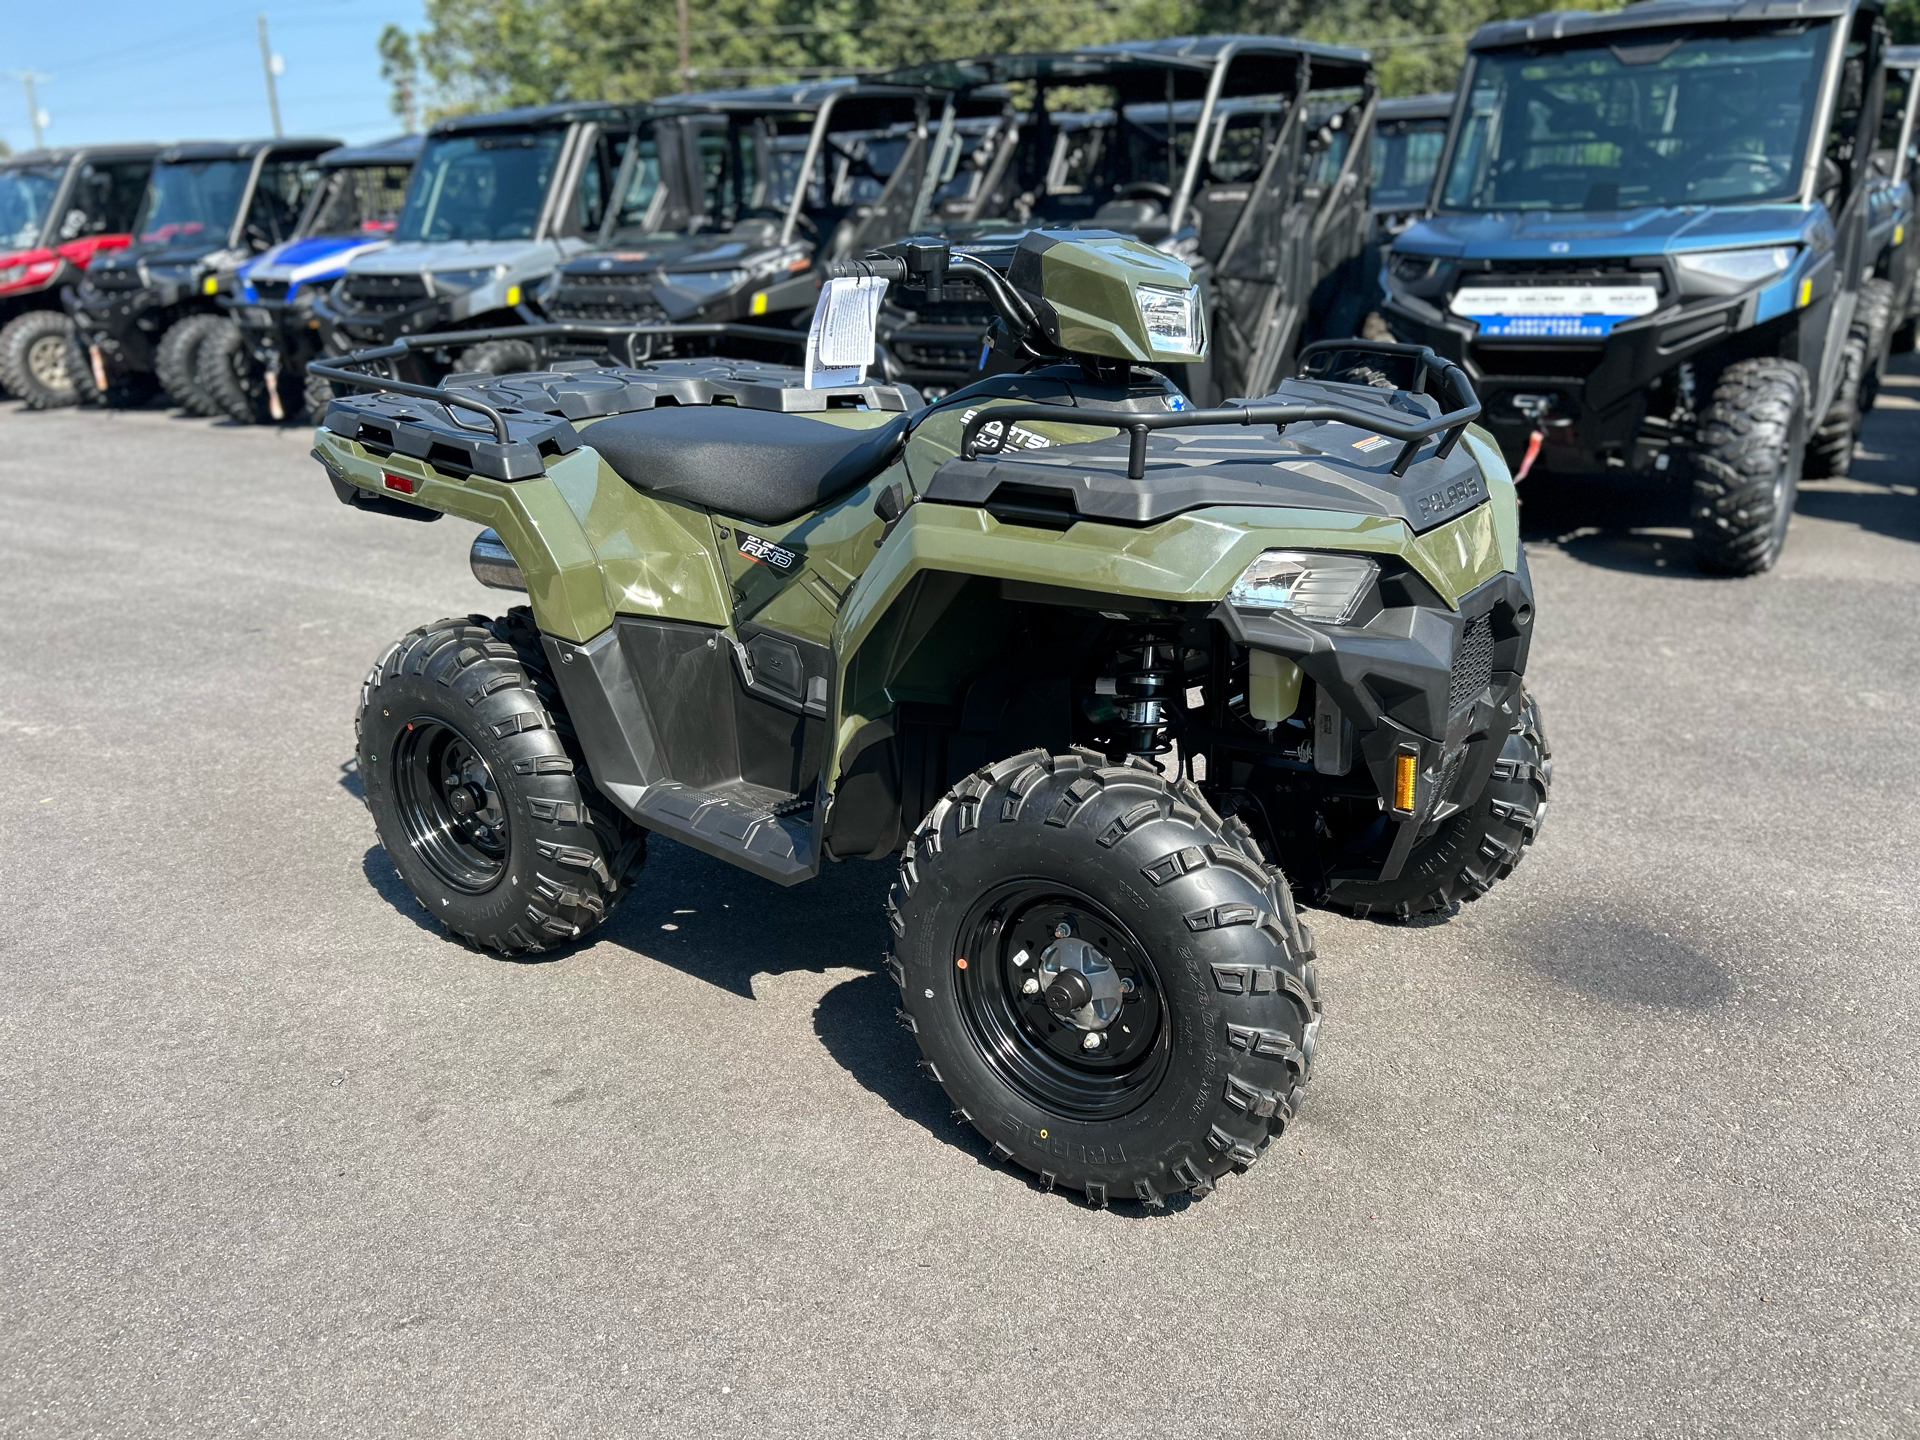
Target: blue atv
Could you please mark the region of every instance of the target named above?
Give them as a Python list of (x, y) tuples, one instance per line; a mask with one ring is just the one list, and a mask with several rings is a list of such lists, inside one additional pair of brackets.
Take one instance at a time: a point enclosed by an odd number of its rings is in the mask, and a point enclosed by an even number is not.
[(321, 330), (311, 304), (316, 293), (342, 276), (350, 260), (389, 244), (422, 138), (412, 134), (372, 145), (334, 149), (318, 157), (322, 173), (297, 224), (294, 238), (269, 250), (240, 270), (237, 294), (220, 298), (227, 319), (202, 341), (197, 356), (198, 390), (226, 415), (242, 424), (276, 422), (305, 413), (317, 423), (332, 393), (325, 380), (305, 376), (305, 365), (321, 353)]
[(1537, 462), (1560, 474), (1604, 477), (1619, 471), (1669, 473), (1689, 484), (1695, 549), (1704, 568), (1737, 575), (1764, 572), (1780, 555), (1800, 478), (1844, 473), (1852, 453), (1870, 344), (1858, 301), (1874, 265), (1872, 157), (1879, 128), (1887, 35), (1878, 0), (1778, 0), (1763, 7), (1727, 0), (1650, 0), (1613, 13), (1565, 12), (1485, 25), (1472, 39), (1432, 214), (1395, 240), (1384, 267), (1385, 319), (1399, 339), (1425, 344), (1465, 366), (1485, 404), (1484, 419), (1520, 475)]

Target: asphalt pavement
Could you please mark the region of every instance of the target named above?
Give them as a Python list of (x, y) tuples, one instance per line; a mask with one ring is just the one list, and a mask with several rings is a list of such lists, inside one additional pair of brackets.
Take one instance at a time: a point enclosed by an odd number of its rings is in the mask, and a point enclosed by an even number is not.
[(1057, 1436), (1913, 1435), (1920, 1423), (1916, 1264), (1920, 675), (1920, 362), (1903, 357), (1869, 423), (1853, 479), (1806, 487), (1780, 567), (1750, 581), (1695, 574), (1671, 494), (1530, 479), (1522, 491), (1539, 603), (1531, 676), (1555, 751), (1555, 794), (1541, 841), (1512, 879), (1444, 925), (1414, 928), (1315, 916), (1328, 1017), (1307, 1109), (1257, 1166), (1204, 1201), (1096, 1212), (997, 1166), (916, 1068), (879, 961), (888, 867), (854, 862), (789, 892), (659, 841), (635, 895), (589, 946), (530, 964), (492, 960), (446, 941), (403, 889), (357, 796), (352, 719), (358, 684), (387, 640), (434, 617), (502, 606), (467, 573), (468, 526), (369, 518), (336, 503), (299, 430), (249, 430), (165, 412), (0, 415), (0, 1436)]

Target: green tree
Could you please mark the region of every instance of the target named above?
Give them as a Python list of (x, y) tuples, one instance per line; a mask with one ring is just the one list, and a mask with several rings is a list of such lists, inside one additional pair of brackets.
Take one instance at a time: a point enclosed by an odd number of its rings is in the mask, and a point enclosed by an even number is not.
[(419, 63), (412, 37), (399, 26), (390, 24), (383, 29), (378, 41), (382, 77), (391, 87), (390, 105), (395, 115), (401, 119), (407, 134), (418, 130), (418, 97)]

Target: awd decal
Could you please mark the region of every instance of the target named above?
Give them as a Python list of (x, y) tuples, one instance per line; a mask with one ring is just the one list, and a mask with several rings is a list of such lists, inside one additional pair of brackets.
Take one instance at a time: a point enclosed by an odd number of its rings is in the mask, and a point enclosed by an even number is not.
[(801, 558), (799, 554), (760, 537), (741, 533), (739, 540), (739, 552), (750, 560), (766, 564), (783, 573), (790, 573), (796, 566)]

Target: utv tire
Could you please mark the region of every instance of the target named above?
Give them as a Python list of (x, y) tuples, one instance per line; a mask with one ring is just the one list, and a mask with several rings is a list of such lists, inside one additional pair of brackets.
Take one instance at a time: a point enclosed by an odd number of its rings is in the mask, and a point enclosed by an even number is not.
[(152, 399), (159, 389), (157, 378), (149, 372), (108, 372), (107, 388), (103, 392), (95, 382), (90, 351), (76, 334), (70, 337), (67, 355), (67, 374), (74, 384), (77, 402), (84, 406), (103, 406), (120, 409), (139, 407)]
[[(1755, 575), (1773, 566), (1784, 543), (1804, 465), (1811, 474), (1813, 447), (1807, 438), (1808, 376), (1798, 364), (1774, 357), (1737, 361), (1722, 373), (1700, 423), (1697, 439), (1687, 459), (1691, 488), (1690, 513), (1696, 558), (1704, 569), (1732, 575)], [(1851, 423), (1844, 442), (1852, 449)]]
[(628, 876), (644, 858), (644, 832), (619, 816), (593, 788), (557, 699), (529, 612), (520, 609), (497, 621), (480, 616), (446, 620), (415, 630), (387, 650), (366, 679), (356, 726), (359, 772), (381, 841), (406, 884), (427, 911), (457, 937), (509, 956), (571, 942), (597, 927), (626, 893)]
[(74, 328), (71, 318), (63, 312), (51, 310), (28, 310), (0, 328), (0, 386), (34, 411), (73, 406), (79, 397), (69, 370)]
[[(1015, 1160), (1046, 1187), (1081, 1190), (1094, 1205), (1129, 1199), (1157, 1206), (1172, 1191), (1207, 1193), (1227, 1170), (1244, 1170), (1297, 1113), (1314, 1058), (1321, 1010), (1310, 947), (1284, 879), (1263, 858), (1242, 821), (1220, 819), (1191, 784), (1168, 781), (1142, 760), (1114, 767), (1092, 751), (1054, 757), (1036, 749), (979, 771), (949, 792), (914, 832), (887, 903), (893, 943), (886, 965), (902, 993), (901, 1022), (917, 1036), (923, 1069), (989, 1144), (994, 1160)], [(1061, 923), (1079, 944), (1112, 961), (1107, 999), (1085, 1002), (1074, 1016), (1117, 1004), (1096, 1050), (1085, 1049), (1086, 1031), (1054, 1011), (1072, 997), (1065, 968), (1044, 991), (1022, 991), (1054, 951)]]
[(271, 422), (264, 372), (257, 370), (243, 334), (234, 322), (222, 316), (201, 341), (197, 353), (195, 382), (198, 392), (211, 402), (218, 413), (241, 424), (267, 424)]
[(308, 422), (317, 425), (323, 422), (327, 408), (334, 397), (334, 390), (331, 382), (321, 377), (306, 374), (303, 378), (303, 401)]
[(538, 353), (530, 342), (508, 339), (484, 342), (467, 348), (456, 358), (455, 371), (502, 375), (536, 370), (540, 368)]
[(1398, 879), (1387, 882), (1345, 882), (1333, 886), (1328, 904), (1360, 917), (1385, 916), (1407, 920), (1418, 916), (1451, 914), (1458, 903), (1476, 900), (1512, 873), (1538, 835), (1546, 814), (1552, 775), (1551, 755), (1536, 701), (1522, 691), (1522, 710), (1511, 728), (1485, 788), (1475, 803), (1444, 821), (1432, 834), (1416, 844)]
[(1861, 333), (1865, 346), (1866, 363), (1861, 385), (1858, 410), (1862, 419), (1871, 412), (1876, 404), (1888, 355), (1895, 294), (1892, 282), (1876, 277), (1863, 283), (1858, 300), (1854, 328)]
[(1835, 394), (1827, 412), (1813, 432), (1805, 451), (1804, 475), (1811, 478), (1843, 477), (1849, 472), (1858, 433), (1862, 389), (1868, 360), (1865, 337), (1857, 327), (1850, 331), (1843, 348)]
[(215, 403), (200, 390), (196, 375), (199, 349), (204, 342), (225, 321), (223, 316), (202, 313), (187, 316), (168, 329), (155, 349), (155, 371), (162, 386), (176, 405), (190, 414), (209, 417), (219, 413)]

